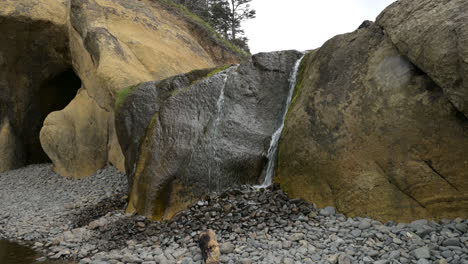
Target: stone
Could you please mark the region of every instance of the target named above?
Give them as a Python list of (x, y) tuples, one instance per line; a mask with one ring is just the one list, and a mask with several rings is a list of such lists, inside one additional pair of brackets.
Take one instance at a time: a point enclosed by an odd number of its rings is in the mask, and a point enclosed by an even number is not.
[(327, 261), (332, 264), (336, 264), (337, 263), (339, 258), (339, 254), (331, 254), (333, 255), (328, 255), (326, 258)]
[(336, 213), (336, 209), (334, 208), (335, 207), (329, 206), (328, 207), (321, 209), (319, 213), (321, 214), (319, 215), (327, 216), (331, 216), (335, 214)]
[(375, 261), (374, 264), (386, 264), (390, 261), (386, 260), (377, 260), (379, 261)]
[(123, 255), (122, 261), (126, 263), (141, 263), (144, 262), (140, 259), (134, 256), (130, 255), (125, 255), (124, 257)]
[(417, 262), (417, 264), (429, 264), (432, 262), (430, 262), (426, 259), (419, 259)]
[[(280, 141), (277, 175), (276, 180), (284, 191), (293, 198), (300, 198), (321, 206), (335, 205), (338, 211), (352, 217), (366, 215), (381, 221), (409, 222), (418, 219), (468, 217), (468, 165), (465, 158), (468, 154), (468, 141), (466, 137), (467, 118), (461, 107), (468, 97), (462, 80), (466, 77), (465, 68), (458, 70), (459, 61), (467, 61), (466, 52), (466, 17), (456, 19), (468, 6), (466, 1), (458, 0), (446, 5), (438, 0), (401, 0), (387, 8), (374, 24), (347, 34), (337, 36), (328, 41), (321, 47), (306, 54), (300, 70), (295, 94)], [(454, 32), (459, 32), (458, 36), (450, 37)], [(429, 58), (434, 51), (438, 55)], [(427, 60), (429, 67), (423, 67)], [(445, 69), (437, 71), (440, 66)]]
[(108, 223), (108, 221), (104, 218), (100, 218), (102, 219), (95, 220), (89, 223), (88, 226), (91, 230), (97, 229), (97, 228), (106, 226)]
[(303, 233), (296, 233), (292, 234), (289, 238), (289, 240), (294, 241), (299, 241), (303, 239), (305, 238), (303, 237), (305, 237)]
[(362, 230), (363, 230), (367, 229), (371, 227), (371, 223), (368, 221), (363, 221), (359, 224), (358, 228)]
[(468, 229), (468, 225), (464, 223), (459, 223), (455, 225), (457, 230), (459, 230), (461, 232), (466, 233)]
[(353, 235), (355, 237), (359, 237), (361, 235), (362, 231), (358, 229), (355, 229), (350, 232), (352, 236)]
[(413, 253), (417, 260), (418, 259), (430, 259), (431, 253), (428, 247), (426, 246), (422, 247), (421, 247), (414, 250)]
[(225, 243), (222, 243), (220, 249), (221, 254), (229, 254), (233, 252), (234, 252), (235, 246), (235, 245), (229, 242)]
[(446, 259), (450, 258), (454, 256), (454, 253), (453, 252), (449, 250), (444, 250), (446, 251), (441, 252), (441, 255)]
[(292, 242), (287, 240), (285, 240), (282, 242), (282, 246), (284, 249), (288, 249), (291, 248), (292, 244)]
[(399, 258), (401, 254), (399, 250), (395, 250), (391, 252), (390, 251), (389, 258), (392, 259), (397, 259)]
[(352, 262), (351, 258), (349, 256), (345, 255), (340, 255), (338, 258), (338, 264), (351, 264)]
[(445, 240), (444, 240), (442, 244), (444, 245), (442, 246), (459, 246), (460, 244), (460, 240), (457, 238), (450, 238)]

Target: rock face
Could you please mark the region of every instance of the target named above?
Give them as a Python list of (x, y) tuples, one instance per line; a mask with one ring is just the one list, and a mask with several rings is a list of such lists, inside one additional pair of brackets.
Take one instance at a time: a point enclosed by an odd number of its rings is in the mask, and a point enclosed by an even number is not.
[(445, 95), (454, 105), (460, 111), (468, 117), (468, 18), (468, 2), (463, 0), (444, 0), (440, 1), (432, 0), (420, 0), (418, 1), (398, 1), (384, 11), (379, 17), (377, 23), (381, 26), (402, 55), (408, 57), (410, 61), (427, 74), (442, 88)]
[[(46, 120), (47, 126), (41, 130), (41, 143), (52, 159), (57, 170), (67, 176), (78, 177), (88, 176), (109, 162), (124, 170), (124, 158), (115, 136), (113, 108), (117, 91), (139, 82), (162, 79), (182, 72), (186, 72), (194, 69), (212, 67), (218, 64), (237, 62), (239, 57), (227, 50), (219, 54), (213, 54), (199, 43), (186, 21), (166, 11), (157, 2), (151, 1), (103, 0), (72, 0), (71, 4), (69, 25), (70, 35), (70, 48), (74, 67), (81, 79), (88, 96), (85, 104), (77, 104), (64, 110), (70, 125), (63, 129), (62, 124), (63, 119), (56, 119), (58, 115), (52, 115)], [(92, 116), (102, 116), (100, 122), (88, 122)], [(84, 151), (76, 153), (77, 158), (70, 159), (77, 148)], [(84, 108), (93, 109), (92, 113)], [(80, 114), (84, 109), (85, 115)]]
[(466, 41), (466, 37), (447, 36), (449, 28), (453, 27), (461, 32), (466, 30), (468, 23), (450, 23), (450, 21), (463, 21), (463, 16), (456, 18), (453, 10), (466, 10), (466, 1), (399, 1), (384, 12), (377, 24), (369, 25), (349, 34), (338, 36), (325, 43), (323, 47), (307, 55), (303, 63), (295, 97), (287, 119), (280, 146), (279, 161), (276, 180), (290, 195), (314, 202), (320, 206), (335, 205), (341, 212), (354, 216), (368, 215), (383, 220), (396, 220), (405, 221), (422, 218), (468, 217), (468, 120), (464, 114), (466, 102), (466, 83), (450, 79), (462, 80), (468, 78), (463, 61), (468, 61), (468, 54), (462, 50), (450, 50), (454, 41)]
[(21, 166), (24, 159), (21, 151), (22, 150), (21, 143), (17, 136), (12, 130), (11, 124), (8, 119), (4, 119), (0, 126), (0, 146), (4, 146), (0, 150), (0, 171), (7, 170), (10, 168), (18, 167)]
[(117, 133), (127, 161), (127, 171), (132, 183), (128, 211), (145, 215), (154, 219), (167, 219), (211, 191), (221, 190), (240, 184), (255, 184), (260, 183), (272, 134), (278, 128), (289, 90), (289, 77), (295, 63), (301, 54), (295, 51), (288, 51), (268, 54), (256, 54), (249, 62), (223, 70), (216, 70), (205, 77), (206, 72), (199, 71), (158, 82), (145, 83), (131, 89), (130, 94), (119, 107), (116, 118)]
[[(2, 165), (1, 170), (8, 170), (22, 165), (52, 160), (55, 170), (67, 177), (82, 178), (90, 175), (110, 162), (123, 170), (124, 160), (114, 129), (114, 104), (117, 92), (127, 86), (146, 81), (157, 80), (194, 69), (239, 62), (241, 55), (221, 45), (219, 41), (206, 34), (207, 30), (182, 14), (169, 9), (159, 1), (117, 0), (86, 0), (54, 1), (22, 0), (17, 1), (1, 1), (0, 6), (0, 30), (8, 37), (0, 39), (0, 120), (8, 119), (11, 134), (18, 138), (17, 143), (8, 139), (0, 139), (0, 150), (11, 156), (20, 156), (21, 160), (10, 166)], [(56, 110), (61, 112), (48, 115)]]
[[(66, 100), (66, 94), (73, 96), (78, 88), (75, 80), (72, 75), (61, 87), (57, 86), (62, 81), (62, 77), (70, 74), (70, 59), (67, 50), (66, 1), (55, 1), (20, 0), (16, 1), (0, 1), (0, 30), (3, 35), (0, 42), (0, 119), (3, 124), (0, 139), (0, 153), (2, 153), (0, 171), (4, 171), (30, 163), (37, 163), (49, 160), (40, 147), (39, 132), (43, 121), (49, 112), (62, 109)], [(17, 157), (8, 162), (6, 157)]]

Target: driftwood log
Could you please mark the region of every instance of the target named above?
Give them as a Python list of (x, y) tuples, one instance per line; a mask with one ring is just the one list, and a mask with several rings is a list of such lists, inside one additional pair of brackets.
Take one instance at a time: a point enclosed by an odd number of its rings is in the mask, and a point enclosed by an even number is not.
[(216, 235), (214, 231), (212, 230), (208, 230), (200, 234), (198, 243), (201, 250), (202, 256), (206, 264), (219, 264), (220, 262), (220, 248), (218, 243), (216, 239)]

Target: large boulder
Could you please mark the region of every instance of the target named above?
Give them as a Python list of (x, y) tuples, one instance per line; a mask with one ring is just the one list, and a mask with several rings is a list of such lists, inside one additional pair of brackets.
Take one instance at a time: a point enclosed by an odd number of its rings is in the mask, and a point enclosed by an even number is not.
[[(27, 164), (52, 161), (56, 171), (68, 177), (81, 178), (90, 175), (109, 162), (124, 170), (124, 158), (117, 139), (114, 124), (114, 104), (117, 92), (130, 85), (151, 80), (158, 80), (195, 69), (240, 62), (242, 55), (228, 47), (201, 24), (163, 1), (137, 0), (6, 0), (0, 2), (0, 29), (4, 36), (0, 41), (0, 120), (8, 120), (10, 135), (14, 134), (20, 144), (3, 144), (11, 139), (0, 139), (0, 150), (22, 159), (9, 166), (1, 166), (3, 171)], [(61, 112), (48, 115), (56, 110)], [(81, 87), (80, 95), (75, 97)], [(47, 125), (43, 128), (44, 119)]]
[[(279, 160), (276, 180), (287, 193), (294, 197), (302, 198), (324, 207), (330, 205), (336, 206), (338, 210), (351, 216), (371, 216), (381, 220), (392, 220), (407, 221), (421, 218), (468, 217), (468, 126), (468, 121), (457, 109), (451, 101), (452, 97), (434, 79), (408, 60), (407, 53), (401, 53), (392, 42), (391, 38), (377, 25), (368, 23), (355, 32), (335, 37), (327, 42), (318, 50), (308, 53), (302, 64), (297, 90), (290, 109), (280, 144)], [(413, 35), (420, 36), (432, 33), (413, 31)], [(436, 71), (444, 78), (450, 78), (445, 71)], [(413, 46), (408, 44), (407, 49), (411, 50)], [(467, 78), (466, 73), (459, 78)]]
[(381, 26), (402, 55), (407, 57), (414, 64), (424, 72), (442, 88), (445, 95), (461, 113), (468, 117), (468, 1), (464, 0), (406, 0), (396, 2), (384, 11), (377, 19), (377, 23)]
[(211, 73), (204, 71), (198, 71), (157, 82), (143, 83), (126, 91), (127, 96), (119, 106), (116, 118), (116, 124), (119, 140), (123, 148), (127, 163), (127, 172), (131, 180), (130, 202), (127, 211), (145, 215), (155, 220), (168, 219), (205, 195), (212, 191), (220, 191), (230, 187), (242, 184), (258, 184), (263, 181), (262, 173), (267, 161), (266, 157), (273, 134), (281, 124), (281, 118), (285, 110), (289, 89), (289, 77), (295, 63), (301, 55), (297, 50), (283, 52), (255, 54), (251, 60), (238, 66), (215, 70)]
[[(100, 168), (106, 164), (108, 160), (107, 155), (103, 155), (101, 151), (109, 149), (108, 142), (108, 131), (112, 130), (113, 122), (110, 122), (110, 113), (100, 108), (94, 100), (90, 97), (85, 89), (81, 89), (71, 103), (61, 111), (57, 111), (50, 114), (45, 121), (41, 133), (41, 142), (60, 142), (57, 144), (43, 144), (44, 149), (54, 163), (54, 170), (61, 175), (71, 175), (78, 178), (89, 176), (96, 172), (96, 168)], [(59, 144), (70, 139), (74, 139), (68, 144)], [(76, 167), (78, 163), (81, 167)], [(71, 149), (70, 145), (74, 146)]]

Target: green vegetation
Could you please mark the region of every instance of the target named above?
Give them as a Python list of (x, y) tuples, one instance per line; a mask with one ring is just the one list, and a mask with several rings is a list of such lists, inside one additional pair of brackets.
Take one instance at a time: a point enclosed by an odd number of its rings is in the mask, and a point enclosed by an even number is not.
[(171, 0), (157, 0), (165, 7), (172, 11), (175, 11), (176, 13), (181, 15), (188, 20), (193, 23), (199, 26), (206, 31), (206, 33), (216, 41), (233, 52), (243, 57), (250, 56), (250, 53), (242, 49), (230, 41), (223, 37), (207, 22), (192, 12), (184, 6), (176, 3)]
[(215, 69), (207, 74), (205, 78), (209, 78), (220, 72), (221, 72), (231, 67), (231, 65), (225, 65)]
[(293, 97), (291, 101), (290, 109), (293, 107), (296, 101), (300, 96), (302, 92), (303, 88), (303, 82), (305, 78), (305, 74), (307, 71), (308, 66), (308, 62), (311, 58), (315, 52), (315, 50), (312, 50), (307, 53), (301, 63), (296, 81), (296, 85), (294, 91)]
[(221, 72), (231, 67), (231, 65), (226, 65), (216, 68), (196, 70), (195, 70), (187, 74), (190, 80), (190, 82), (188, 86), (180, 89), (176, 89), (171, 92), (171, 96), (175, 96), (182, 93), (188, 92), (193, 86), (194, 85), (200, 81), (213, 76), (220, 72)]
[(115, 107), (115, 109), (117, 109), (124, 103), (127, 98), (131, 93), (139, 84), (135, 84), (137, 85), (130, 86), (119, 91), (116, 96)]

